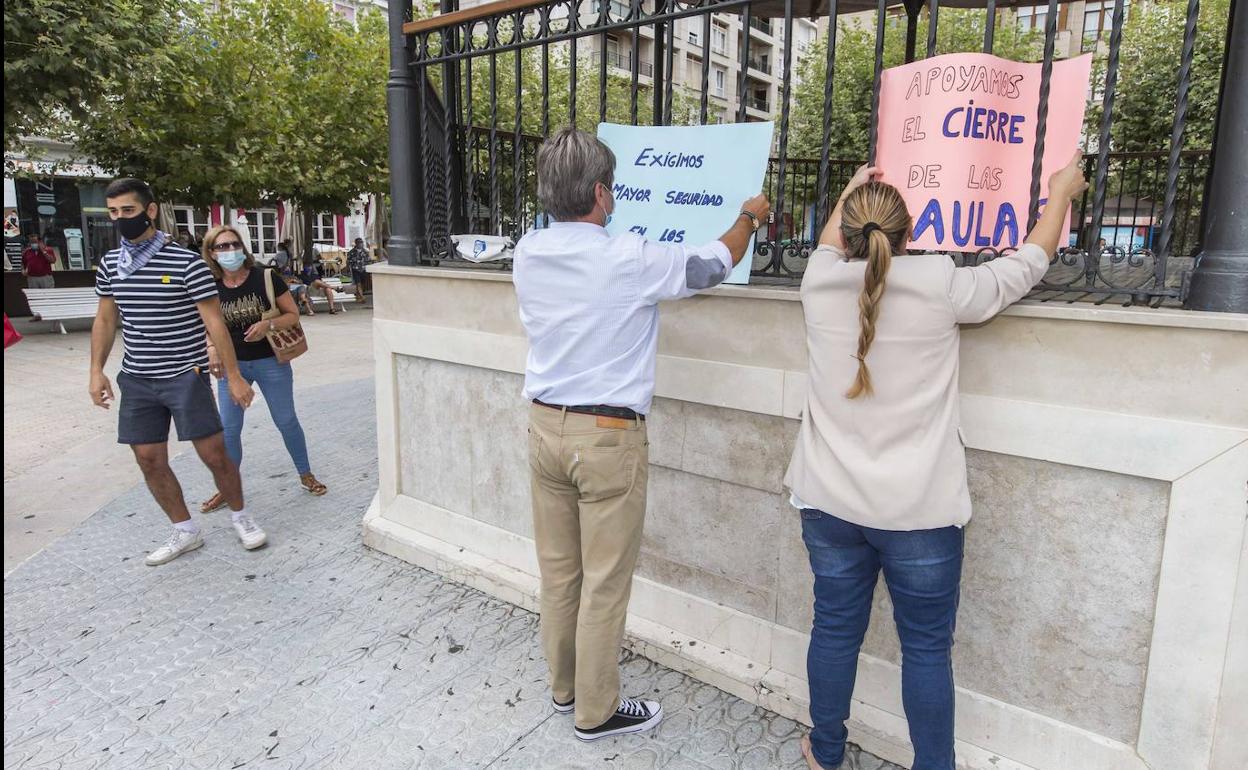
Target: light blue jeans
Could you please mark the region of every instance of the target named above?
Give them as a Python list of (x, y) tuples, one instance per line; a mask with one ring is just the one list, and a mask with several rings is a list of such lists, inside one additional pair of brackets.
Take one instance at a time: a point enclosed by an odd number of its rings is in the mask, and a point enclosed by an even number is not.
[[(299, 474), (311, 472), (304, 432), (296, 414), (293, 393), (293, 376), (291, 364), (280, 364), (273, 356), (262, 359), (238, 362), (241, 375), (248, 383), (257, 385), (263, 395), (271, 416), (281, 434), (288, 452)], [(227, 379), (223, 378), (218, 381), (218, 405), (224, 430), (227, 452), (236, 465), (241, 465), (242, 454), (241, 434), (245, 411), (231, 400)]]

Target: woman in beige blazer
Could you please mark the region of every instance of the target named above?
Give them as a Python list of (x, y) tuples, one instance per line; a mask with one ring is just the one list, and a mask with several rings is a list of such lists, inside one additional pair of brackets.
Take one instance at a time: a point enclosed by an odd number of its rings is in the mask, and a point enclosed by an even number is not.
[(974, 267), (956, 267), (947, 255), (904, 253), (913, 222), (897, 189), (872, 179), (877, 169), (861, 167), (844, 191), (809, 262), (801, 287), (809, 357), (809, 387), (801, 429), (785, 481), (799, 510), (814, 577), (815, 613), (808, 656), (813, 731), (802, 747), (812, 770), (833, 770), (841, 765), (859, 651), (868, 625), (874, 587), (881, 568), (891, 596), (902, 653), (903, 703), (915, 752), (913, 770), (954, 770), (954, 690), (951, 654), (962, 564), (963, 528), (972, 515), (958, 415), (959, 324), (984, 322), (1023, 296), (1041, 279), (1064, 234), (1064, 221), (1072, 200), (1086, 188), (1077, 156), (1049, 179), (1049, 201), (1025, 244), (1014, 253)]

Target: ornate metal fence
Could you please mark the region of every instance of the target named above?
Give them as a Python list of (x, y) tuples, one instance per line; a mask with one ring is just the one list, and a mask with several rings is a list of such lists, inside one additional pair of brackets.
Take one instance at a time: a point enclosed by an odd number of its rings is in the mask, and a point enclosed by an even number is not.
[[(797, 14), (836, 17), (839, 12), (875, 11), (874, 79), (869, 154), (874, 155), (876, 110), (887, 20), (895, 17), (887, 3), (862, 0), (504, 0), (457, 12), (454, 0), (443, 0), (442, 15), (404, 24), (392, 41), (392, 119), (412, 119), (391, 132), (396, 237), (390, 250), (395, 262), (430, 263), (454, 258), (451, 233), (493, 233), (515, 237), (546, 221), (535, 195), (534, 162), (540, 141), (555, 127), (576, 123), (578, 109), (599, 119), (650, 125), (709, 121), (709, 66), (702, 66), (701, 93), (681, 96), (672, 78), (675, 22), (689, 17), (701, 22), (701, 34), (689, 38), (710, 61), (712, 13), (733, 13), (741, 16), (736, 120), (749, 119), (751, 43), (755, 30), (781, 31), (776, 146), (765, 185), (773, 204), (773, 220), (755, 245), (754, 275), (780, 280), (799, 278), (835, 195), (861, 160), (829, 158), (838, 25), (829, 24), (823, 107), (821, 157), (789, 157), (790, 117), (794, 94), (794, 21)], [(1183, 300), (1188, 270), (1200, 248), (1210, 151), (1182, 149), (1199, 0), (1188, 0), (1170, 148), (1150, 153), (1113, 153), (1110, 138), (1126, 0), (1116, 0), (1109, 28), (1099, 133), (1088, 142), (1098, 150), (1085, 156), (1091, 187), (1072, 218), (1071, 242), (1057, 254), (1039, 297), (1125, 297), (1130, 301)], [(1033, 217), (1040, 189), (1039, 171), (1048, 111), (1048, 86), (1057, 35), (1058, 0), (1047, 2), (1037, 143), (1031, 191)], [(906, 0), (907, 60), (916, 56), (916, 22), (922, 9), (928, 13), (927, 55), (936, 53), (939, 3)], [(983, 51), (993, 51), (998, 2), (986, 0)], [(963, 263), (999, 256), (988, 250), (952, 256)], [(611, 45), (614, 33), (628, 33), (628, 48)], [(405, 89), (407, 102), (394, 99), (395, 89)], [(391, 19), (400, 18), (411, 9), (397, 8)], [(642, 39), (651, 53), (643, 63)]]

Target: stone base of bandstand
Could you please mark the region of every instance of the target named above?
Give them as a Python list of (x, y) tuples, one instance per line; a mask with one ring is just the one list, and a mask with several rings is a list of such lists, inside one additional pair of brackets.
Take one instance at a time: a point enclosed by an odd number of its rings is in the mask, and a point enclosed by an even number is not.
[[(962, 425), (976, 514), (967, 532), (967, 554), (955, 657), (959, 766), (979, 770), (1236, 770), (1248, 765), (1248, 696), (1248, 502), (1248, 319), (1242, 316), (1023, 303), (988, 324), (963, 330)], [(806, 383), (801, 307), (793, 290), (734, 287), (663, 307), (656, 406), (651, 415), (650, 506), (627, 630), (628, 646), (648, 657), (786, 717), (807, 721), (805, 653), (811, 616), (810, 575), (796, 519), (780, 481), (794, 440)], [(526, 410), (519, 396), (526, 348), (508, 275), (478, 271), (385, 267), (374, 269), (380, 489), (364, 522), (366, 544), (529, 609), (536, 609), (538, 584), (528, 497)], [(860, 663), (850, 739), (881, 758), (908, 766), (911, 756), (900, 698), (899, 651), (886, 592), (880, 589)]]

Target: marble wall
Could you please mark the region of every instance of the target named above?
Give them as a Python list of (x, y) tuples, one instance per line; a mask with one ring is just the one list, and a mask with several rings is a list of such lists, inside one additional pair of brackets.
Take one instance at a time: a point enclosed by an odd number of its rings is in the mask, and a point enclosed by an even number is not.
[[(961, 686), (1130, 744), (1138, 730), (1169, 494), (1166, 482), (986, 452), (968, 452), (975, 517), (967, 531), (967, 554), (955, 665)], [(652, 462), (648, 516), (638, 575), (804, 633), (810, 626), (810, 578), (798, 520), (783, 495), (782, 480), (798, 424), (791, 419), (659, 398), (649, 420)], [(525, 435), (526, 410), (520, 398), (520, 375), (398, 354), (395, 364), (400, 493), (531, 538)], [(865, 652), (886, 660), (899, 660), (887, 594), (880, 586)]]

